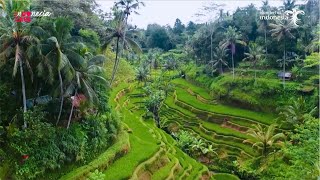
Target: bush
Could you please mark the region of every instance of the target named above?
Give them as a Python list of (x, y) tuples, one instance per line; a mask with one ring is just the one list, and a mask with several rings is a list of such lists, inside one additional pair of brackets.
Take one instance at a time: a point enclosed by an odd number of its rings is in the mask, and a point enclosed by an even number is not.
[(33, 111), (29, 111), (24, 114), (25, 121), (29, 122), (28, 123), (28, 128), (21, 130), (15, 128), (12, 132), (8, 134), (10, 148), (14, 151), (11, 151), (17, 156), (16, 165), (16, 175), (19, 177), (34, 178), (40, 174), (43, 174), (46, 169), (54, 169), (59, 168), (66, 156), (59, 148), (55, 141), (56, 137), (55, 130), (50, 123), (43, 122), (45, 114), (37, 109)]
[(16, 159), (15, 160), (15, 166), (16, 178), (26, 178), (30, 179), (42, 176), (46, 171), (60, 169), (63, 164), (70, 163), (79, 162), (79, 164), (85, 163), (95, 157), (99, 153), (111, 145), (114, 141), (117, 135), (120, 126), (118, 118), (114, 115), (110, 113), (108, 115), (98, 116), (89, 116), (84, 118), (82, 123), (73, 123), (69, 129), (52, 127), (54, 126), (49, 123), (45, 122), (45, 113), (38, 108), (24, 112), (24, 120), (28, 123), (28, 127), (24, 129), (20, 129), (11, 124), (7, 134), (8, 138), (7, 143), (10, 151)]

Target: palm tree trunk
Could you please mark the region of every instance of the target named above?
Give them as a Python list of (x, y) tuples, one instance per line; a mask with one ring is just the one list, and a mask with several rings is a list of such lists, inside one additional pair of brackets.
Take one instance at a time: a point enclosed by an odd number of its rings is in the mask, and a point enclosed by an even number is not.
[(219, 64), (220, 74), (223, 74), (222, 63)]
[(256, 74), (257, 70), (256, 67), (256, 61), (254, 64), (254, 69), (255, 75), (254, 73), (255, 83), (256, 81)]
[(113, 80), (114, 82), (115, 76), (117, 66), (119, 51), (119, 39), (121, 38), (117, 37), (116, 48), (116, 54), (115, 63), (113, 68), (112, 77), (110, 83), (110, 85), (111, 87)]
[[(25, 82), (24, 78), (23, 67), (22, 61), (20, 58), (19, 63), (20, 70), (21, 80), (22, 91), (23, 103), (23, 112), (25, 113), (27, 112), (26, 97)], [(27, 128), (27, 123), (24, 119), (24, 123), (23, 128)]]
[(284, 54), (283, 59), (284, 57), (283, 62), (283, 86), (285, 90), (285, 73), (286, 59), (286, 37), (284, 37)]
[(235, 78), (234, 65), (234, 57), (233, 56), (234, 56), (232, 52), (232, 69), (233, 79)]
[(63, 87), (63, 83), (60, 69), (58, 72), (60, 85), (60, 95), (61, 93), (60, 107), (58, 117), (56, 123), (57, 126), (61, 117), (63, 107), (64, 99)]
[(211, 32), (211, 63), (213, 60), (213, 49), (212, 45), (213, 37), (213, 29)]
[[(113, 71), (112, 78), (110, 83), (110, 87), (115, 78), (115, 74), (117, 73), (119, 63), (120, 63), (120, 57), (119, 59), (117, 54), (116, 56), (116, 60), (115, 65)], [(124, 50), (125, 41), (126, 31), (127, 22), (128, 16), (126, 16), (125, 19), (124, 29), (123, 36), (122, 52), (121, 54), (123, 54)], [(117, 39), (117, 49), (116, 51), (118, 55), (119, 53), (119, 36)], [(119, 60), (117, 60), (118, 58)]]
[[(72, 99), (72, 105), (71, 110), (68, 121), (67, 128), (68, 130), (69, 128), (72, 117), (74, 109), (74, 104)], [(76, 98), (77, 92), (77, 88), (74, 95), (74, 98)]]
[(266, 56), (268, 54), (267, 47), (267, 37), (266, 39), (267, 31), (265, 26), (264, 32), (265, 44), (265, 50)]

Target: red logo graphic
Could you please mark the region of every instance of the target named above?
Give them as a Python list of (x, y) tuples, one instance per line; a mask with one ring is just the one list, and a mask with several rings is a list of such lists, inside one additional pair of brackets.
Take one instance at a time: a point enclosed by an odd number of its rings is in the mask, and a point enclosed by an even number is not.
[(31, 12), (29, 11), (25, 11), (27, 12), (15, 12), (14, 14), (14, 18), (15, 22), (27, 22), (27, 23), (31, 22)]

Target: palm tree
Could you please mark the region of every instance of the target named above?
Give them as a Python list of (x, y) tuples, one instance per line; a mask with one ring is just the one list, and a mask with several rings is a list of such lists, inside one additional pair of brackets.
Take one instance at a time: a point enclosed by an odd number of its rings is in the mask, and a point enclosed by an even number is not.
[(178, 68), (178, 62), (175, 57), (174, 57), (171, 53), (166, 59), (165, 65), (164, 66), (166, 70), (174, 70)]
[(224, 35), (225, 35), (226, 38), (223, 44), (223, 46), (228, 47), (229, 45), (231, 49), (232, 61), (233, 78), (233, 80), (235, 76), (234, 67), (234, 56), (236, 49), (235, 45), (238, 44), (246, 45), (246, 43), (245, 42), (241, 40), (241, 36), (237, 31), (236, 29), (230, 26), (229, 26), (227, 30)]
[(49, 37), (45, 41), (41, 46), (41, 50), (44, 55), (43, 61), (38, 65), (38, 69), (39, 75), (43, 76), (47, 76), (47, 72), (45, 70), (49, 69), (50, 64), (57, 73), (59, 78), (60, 90), (60, 102), (59, 113), (57, 118), (56, 125), (58, 124), (62, 114), (64, 99), (64, 80), (71, 81), (71, 80), (75, 73), (73, 66), (81, 66), (81, 63), (85, 61), (75, 50), (77, 43), (72, 42), (72, 38), (70, 32), (73, 28), (73, 24), (71, 20), (65, 18), (59, 17), (54, 22), (48, 31), (50, 31), (50, 34), (47, 33), (39, 27), (37, 27), (38, 33), (42, 33), (45, 37)]
[[(268, 54), (267, 41), (267, 30), (269, 25), (269, 21), (265, 19), (263, 19), (259, 27), (260, 31), (262, 28), (264, 32), (265, 50), (266, 55)], [(270, 8), (268, 0), (266, 0), (262, 2), (263, 4), (261, 8), (261, 9), (264, 13), (268, 13), (270, 10)]]
[[(278, 24), (272, 24), (268, 25), (272, 28), (271, 31), (271, 36), (277, 39), (277, 41), (283, 40), (284, 45), (283, 56), (283, 73), (285, 73), (286, 59), (286, 42), (287, 38), (294, 38), (290, 31), (295, 28), (295, 25), (291, 22), (293, 21), (288, 21), (280, 22), (279, 20)], [(285, 89), (285, 77), (283, 74), (283, 83)]]
[(79, 92), (85, 93), (84, 94), (86, 98), (88, 98), (89, 102), (94, 104), (98, 103), (98, 98), (94, 88), (94, 82), (99, 81), (103, 82), (104, 85), (108, 85), (108, 83), (106, 79), (101, 75), (104, 71), (104, 69), (100, 66), (103, 65), (99, 63), (101, 59), (101, 54), (100, 57), (96, 56), (91, 59), (86, 64), (84, 61), (83, 68), (79, 69), (75, 69), (75, 75), (71, 82), (68, 86), (66, 90), (65, 94), (70, 96), (73, 95), (71, 109), (68, 120), (67, 129), (69, 128), (75, 106), (74, 102), (78, 96)]
[(305, 115), (308, 114), (312, 115), (316, 111), (317, 107), (316, 107), (311, 110), (306, 106), (306, 102), (304, 98), (302, 96), (295, 100), (293, 101), (291, 105), (288, 105), (278, 109), (280, 111), (279, 115), (281, 119), (285, 120), (291, 124), (299, 124), (303, 123), (305, 119)]
[(212, 61), (209, 62), (210, 65), (211, 63), (211, 69), (215, 68), (213, 67), (219, 68), (219, 73), (222, 74), (223, 74), (223, 66), (228, 66), (227, 60), (226, 62), (225, 59), (227, 56), (227, 50), (225, 46), (224, 46), (220, 43), (218, 47), (215, 48), (214, 56), (213, 57)]
[(123, 21), (121, 20), (118, 21), (116, 20), (111, 24), (115, 27), (108, 27), (107, 30), (111, 35), (106, 38), (105, 41), (104, 45), (101, 47), (104, 49), (106, 49), (109, 44), (114, 40), (117, 42), (115, 42), (116, 46), (116, 54), (115, 61), (112, 73), (110, 84), (111, 85), (115, 78), (116, 71), (117, 71), (120, 60), (119, 58), (120, 48), (120, 41), (121, 39), (124, 43), (123, 47), (121, 48), (126, 48), (124, 47), (130, 48), (137, 53), (141, 53), (142, 51), (139, 45), (132, 39), (126, 36), (125, 35), (124, 27), (125, 25)]
[[(20, 2), (16, 1), (8, 0), (5, 5), (5, 17), (0, 18), (0, 34), (3, 34), (0, 38), (1, 45), (0, 46), (0, 57), (6, 61), (10, 60), (14, 61), (13, 73), (13, 77), (15, 77), (19, 68), (21, 81), (21, 86), (23, 105), (23, 110), (24, 114), (27, 110), (25, 81), (24, 72), (24, 65), (28, 69), (31, 75), (31, 80), (33, 76), (31, 67), (28, 58), (26, 54), (27, 48), (25, 48), (32, 44), (37, 43), (37, 39), (29, 34), (27, 25), (25, 25), (19, 22), (15, 22), (13, 18), (13, 13), (19, 11), (26, 10), (29, 6), (29, 4), (25, 2)], [(26, 128), (28, 123), (25, 120), (23, 127)]]
[(137, 68), (136, 73), (136, 79), (140, 82), (145, 82), (146, 85), (146, 81), (148, 77), (149, 73), (148, 67), (147, 69), (146, 66), (139, 66), (141, 67)]
[(111, 36), (107, 37), (106, 41), (103, 47), (105, 48), (115, 37), (116, 41), (116, 57), (111, 79), (110, 84), (111, 85), (115, 78), (116, 71), (117, 71), (120, 60), (119, 58), (118, 60), (119, 52), (120, 52), (119, 45), (120, 40), (122, 40), (122, 48), (127, 47), (125, 46), (130, 47), (136, 52), (141, 53), (142, 51), (140, 47), (134, 40), (127, 37), (126, 38), (127, 26), (127, 21), (129, 16), (133, 11), (135, 14), (139, 14), (138, 13), (135, 9), (139, 8), (140, 4), (144, 6), (144, 3), (137, 0), (121, 0), (115, 3), (115, 5), (116, 10), (121, 10), (117, 12), (116, 11), (115, 26), (108, 29), (111, 30)]
[(249, 46), (249, 53), (246, 53), (244, 54), (248, 57), (244, 58), (244, 60), (248, 60), (251, 61), (255, 72), (254, 79), (255, 77), (255, 82), (256, 80), (256, 65), (259, 60), (260, 60), (263, 55), (263, 51), (262, 47), (259, 46), (255, 43), (250, 43)]
[(243, 141), (244, 143), (248, 143), (252, 144), (252, 147), (256, 147), (259, 150), (261, 150), (261, 154), (265, 157), (267, 156), (270, 151), (270, 150), (275, 148), (275, 146), (279, 146), (280, 144), (279, 140), (285, 138), (285, 136), (283, 133), (279, 133), (275, 134), (275, 129), (276, 125), (274, 124), (271, 125), (267, 128), (262, 128), (260, 124), (253, 125), (253, 128), (249, 129), (247, 132), (248, 135), (252, 137), (252, 139), (248, 139)]

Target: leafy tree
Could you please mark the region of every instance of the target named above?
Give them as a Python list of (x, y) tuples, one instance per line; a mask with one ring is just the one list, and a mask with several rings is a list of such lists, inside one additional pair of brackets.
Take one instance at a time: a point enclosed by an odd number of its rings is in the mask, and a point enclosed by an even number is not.
[(248, 139), (242, 142), (252, 144), (252, 147), (256, 147), (259, 150), (261, 150), (261, 154), (265, 157), (270, 153), (270, 150), (275, 148), (275, 146), (279, 146), (280, 144), (281, 143), (277, 140), (284, 139), (285, 137), (286, 136), (282, 133), (279, 133), (275, 134), (275, 129), (276, 125), (274, 124), (273, 124), (266, 128), (262, 128), (260, 124), (256, 125), (254, 125), (253, 128), (248, 130), (246, 133), (254, 139)]
[(281, 150), (282, 155), (275, 158), (270, 157), (269, 162), (265, 170), (261, 172), (261, 179), (301, 179), (302, 176), (305, 179), (316, 179), (319, 175), (319, 153), (314, 153), (319, 151), (319, 119), (314, 118), (310, 116), (306, 116), (306, 121), (302, 124), (295, 125), (294, 133), (289, 133), (289, 137), (290, 141), (285, 142), (284, 146)]
[(253, 67), (255, 71), (255, 75), (254, 77), (256, 82), (256, 70), (257, 72), (256, 66), (258, 62), (262, 57), (263, 55), (263, 51), (262, 47), (261, 47), (254, 43), (250, 43), (249, 46), (249, 53), (245, 53), (246, 57), (247, 56), (244, 60), (248, 60), (252, 62)]
[(185, 27), (182, 23), (180, 19), (177, 18), (175, 21), (173, 29), (173, 32), (178, 35), (180, 35), (183, 31), (184, 33)]
[(197, 29), (197, 27), (195, 23), (191, 21), (189, 21), (188, 26), (187, 24), (186, 30), (189, 35), (193, 35)]
[(147, 26), (147, 29), (145, 33), (147, 40), (147, 46), (150, 48), (160, 48), (166, 51), (172, 49), (173, 47), (172, 43), (170, 42), (170, 38), (166, 29), (163, 27), (157, 24), (151, 24)]
[(233, 80), (235, 76), (234, 69), (234, 55), (236, 51), (236, 44), (246, 45), (246, 43), (245, 42), (240, 39), (242, 39), (240, 35), (234, 27), (229, 26), (227, 30), (224, 35), (225, 35), (225, 39), (223, 45), (224, 46), (226, 47), (230, 46), (232, 59), (232, 68)]
[[(272, 24), (268, 25), (272, 28), (270, 31), (272, 33), (271, 36), (277, 39), (277, 41), (283, 40), (284, 45), (283, 56), (283, 73), (285, 73), (286, 59), (286, 44), (287, 38), (294, 38), (293, 34), (290, 31), (294, 29), (295, 27), (295, 26), (291, 21), (289, 22), (287, 21), (283, 22), (279, 21), (278, 24)], [(283, 76), (283, 84), (285, 88), (285, 76)]]
[(164, 95), (163, 91), (154, 91), (145, 101), (145, 106), (148, 111), (152, 113), (156, 122), (158, 128), (160, 128), (160, 118), (159, 113), (164, 100)]

